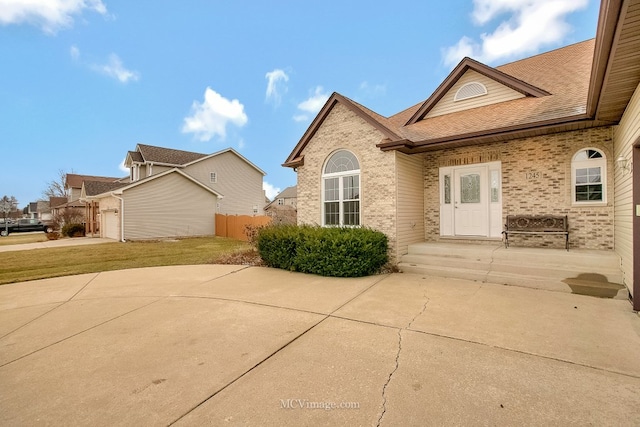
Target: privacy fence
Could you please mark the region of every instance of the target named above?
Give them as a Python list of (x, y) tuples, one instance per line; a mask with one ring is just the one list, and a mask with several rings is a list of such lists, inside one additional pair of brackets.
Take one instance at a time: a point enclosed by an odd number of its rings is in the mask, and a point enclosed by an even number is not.
[(267, 225), (271, 223), (271, 218), (267, 216), (230, 215), (216, 214), (215, 217), (215, 228), (216, 236), (223, 237), (227, 237), (247, 241), (248, 239), (245, 233), (245, 226), (249, 225), (258, 226)]

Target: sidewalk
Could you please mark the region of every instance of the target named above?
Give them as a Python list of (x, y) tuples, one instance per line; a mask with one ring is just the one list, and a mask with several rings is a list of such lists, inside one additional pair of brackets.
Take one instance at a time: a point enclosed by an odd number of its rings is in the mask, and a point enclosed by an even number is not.
[(61, 247), (77, 246), (97, 244), (113, 242), (117, 242), (117, 240), (105, 238), (89, 237), (79, 237), (75, 238), (67, 238), (55, 240), (49, 240), (41, 242), (11, 245), (6, 245), (0, 246), (0, 252), (6, 252), (30, 250), (37, 249)]
[(393, 274), (351, 279), (318, 277), (268, 268), (219, 265), (201, 265), (136, 269), (80, 275), (0, 286), (0, 384), (11, 393), (0, 393), (0, 425), (32, 425), (38, 423), (58, 425), (349, 425), (414, 426), (434, 425), (640, 425), (640, 318), (625, 301), (411, 274)]

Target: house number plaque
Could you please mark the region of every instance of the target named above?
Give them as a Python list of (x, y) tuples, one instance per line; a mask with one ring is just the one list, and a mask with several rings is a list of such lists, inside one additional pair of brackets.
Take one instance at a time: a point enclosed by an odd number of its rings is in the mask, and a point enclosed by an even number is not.
[(528, 180), (535, 180), (540, 179), (541, 175), (540, 172), (530, 171), (532, 172), (526, 172), (525, 174), (525, 178)]

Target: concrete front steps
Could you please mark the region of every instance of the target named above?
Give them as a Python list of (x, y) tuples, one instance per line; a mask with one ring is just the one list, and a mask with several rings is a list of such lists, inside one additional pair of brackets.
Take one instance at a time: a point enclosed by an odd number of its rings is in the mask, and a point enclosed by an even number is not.
[(410, 245), (407, 254), (402, 257), (398, 266), (401, 272), (432, 276), (457, 278), (485, 282), (534, 288), (619, 299), (628, 299), (628, 292), (623, 282), (619, 256), (611, 251), (576, 249), (529, 248), (510, 246), (507, 250), (501, 242), (484, 242), (480, 244), (466, 243), (426, 242)]

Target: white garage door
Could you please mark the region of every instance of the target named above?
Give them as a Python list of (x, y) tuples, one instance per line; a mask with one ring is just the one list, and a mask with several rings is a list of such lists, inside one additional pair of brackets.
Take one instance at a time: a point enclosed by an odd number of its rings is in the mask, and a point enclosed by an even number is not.
[(107, 212), (102, 213), (104, 220), (104, 237), (118, 240), (120, 239), (119, 232), (119, 217), (113, 212)]

